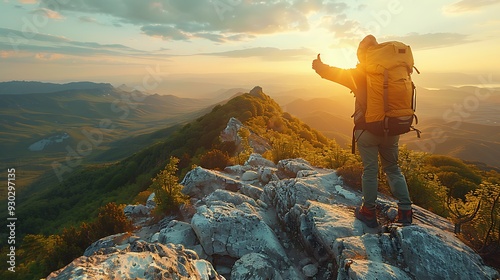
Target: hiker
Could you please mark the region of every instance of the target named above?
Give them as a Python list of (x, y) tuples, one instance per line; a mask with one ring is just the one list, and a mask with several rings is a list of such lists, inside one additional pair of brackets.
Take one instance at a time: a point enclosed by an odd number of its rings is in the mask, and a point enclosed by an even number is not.
[(367, 76), (365, 69), (366, 52), (368, 48), (379, 45), (376, 39), (373, 35), (367, 35), (360, 43), (357, 51), (357, 55), (359, 62), (354, 69), (343, 69), (327, 65), (322, 62), (319, 53), (316, 59), (312, 63), (312, 68), (323, 78), (340, 84), (349, 88), (355, 94), (355, 110), (353, 116), (355, 125), (353, 136), (353, 152), (356, 141), (363, 164), (362, 185), (363, 201), (361, 207), (357, 207), (355, 213), (356, 218), (362, 221), (369, 227), (373, 228), (378, 226), (376, 215), (376, 203), (378, 187), (378, 158), (379, 154), (383, 170), (386, 174), (390, 188), (393, 194), (398, 200), (398, 222), (406, 225), (412, 223), (412, 213), (411, 202), (407, 185), (405, 178), (398, 165), (398, 149), (399, 135), (377, 135), (369, 131), (365, 119), (365, 113), (367, 109), (367, 105), (370, 100), (367, 96), (368, 89), (367, 80)]

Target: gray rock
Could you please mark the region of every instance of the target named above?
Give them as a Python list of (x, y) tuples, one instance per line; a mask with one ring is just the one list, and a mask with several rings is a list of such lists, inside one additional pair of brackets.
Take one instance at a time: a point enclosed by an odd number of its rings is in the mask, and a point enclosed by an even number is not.
[(303, 271), (304, 276), (309, 277), (314, 277), (318, 272), (318, 265), (316, 264), (308, 264), (302, 268), (302, 273)]
[(125, 206), (124, 210), (124, 214), (128, 217), (132, 218), (139, 217), (144, 217), (149, 215), (151, 211), (151, 208), (141, 204), (137, 204), (139, 205), (129, 205)]
[(146, 202), (146, 207), (153, 209), (155, 208), (157, 204), (156, 205), (155, 196), (156, 196), (154, 192), (150, 194)]
[(165, 245), (157, 243), (150, 243), (143, 241), (133, 241), (129, 246), (122, 248), (117, 247), (112, 251), (106, 253), (96, 254), (89, 257), (85, 256), (76, 259), (65, 267), (50, 274), (47, 279), (146, 279), (225, 279), (218, 274), (210, 263), (205, 260), (200, 260), (196, 254), (190, 250), (186, 250), (181, 246)]
[(261, 218), (256, 212), (252, 213), (248, 213), (251, 209), (244, 211), (237, 208), (232, 204), (216, 205), (198, 207), (198, 211), (192, 218), (191, 224), (205, 252), (209, 255), (225, 255), (237, 258), (252, 252), (263, 253), (276, 258), (287, 259), (286, 254), (275, 234)]
[(260, 178), (258, 173), (256, 171), (250, 170), (248, 171), (247, 171), (241, 176), (241, 180), (244, 181), (255, 181), (259, 179)]
[(175, 220), (174, 220), (169, 223), (167, 227), (159, 231), (158, 242), (165, 244), (171, 243), (176, 244), (181, 244), (186, 247), (190, 248), (198, 244), (196, 236), (191, 226), (191, 224)]
[(233, 191), (237, 191), (241, 187), (242, 182), (223, 173), (202, 168), (203, 167), (197, 167), (192, 170), (188, 172), (180, 184), (184, 186), (182, 192), (192, 197), (201, 198), (205, 197), (213, 192), (218, 189), (225, 189)]
[(108, 253), (117, 251), (126, 247), (131, 243), (139, 239), (139, 237), (129, 233), (121, 233), (119, 234), (111, 235), (98, 240), (91, 244), (84, 252), (83, 256), (87, 257), (91, 256), (97, 252), (104, 253)]
[(227, 124), (225, 129), (221, 132), (221, 140), (224, 142), (234, 142), (237, 146), (241, 143), (241, 139), (238, 135), (238, 132), (241, 127), (243, 127), (243, 124), (237, 119), (233, 117), (231, 117)]
[(280, 274), (280, 272), (276, 270), (276, 266), (273, 261), (268, 259), (268, 257), (262, 254), (256, 253), (250, 253), (241, 257), (234, 265), (231, 272), (231, 280), (262, 280), (273, 279), (278, 280), (283, 279)]
[(264, 158), (263, 156), (259, 154), (254, 153), (250, 155), (248, 159), (245, 163), (245, 165), (249, 165), (255, 167), (267, 167), (276, 168), (276, 164), (273, 162), (269, 160)]
[[(409, 280), (413, 279), (406, 274), (402, 269), (383, 263), (377, 262), (373, 262), (368, 260), (360, 259), (356, 259), (351, 261), (348, 265), (340, 270), (336, 280), (350, 280), (371, 279), (398, 280)], [(437, 279), (443, 279), (441, 278), (434, 278)]]
[(259, 178), (261, 183), (265, 185), (275, 178), (277, 178), (275, 174), (277, 170), (276, 168), (266, 167), (259, 167), (258, 170)]
[(494, 279), (494, 277), (498, 277), (498, 273), (491, 268), (486, 266), (480, 257), (469, 247), (464, 244), (451, 233), (442, 231), (430, 226), (422, 225), (399, 228), (396, 229), (398, 242), (400, 242), (403, 257), (410, 272), (416, 279), (432, 279), (438, 276), (441, 279)]
[(314, 171), (314, 168), (306, 161), (302, 159), (286, 159), (279, 161), (277, 166), (279, 170), (292, 177), (296, 177), (300, 170), (301, 171)]

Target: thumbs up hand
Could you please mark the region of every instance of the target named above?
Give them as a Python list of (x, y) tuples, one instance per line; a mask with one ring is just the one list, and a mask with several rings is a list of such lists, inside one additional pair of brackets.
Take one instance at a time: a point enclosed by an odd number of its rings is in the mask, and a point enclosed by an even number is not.
[(312, 69), (317, 70), (323, 66), (324, 66), (323, 62), (321, 61), (320, 54), (318, 54), (316, 59), (312, 61)]

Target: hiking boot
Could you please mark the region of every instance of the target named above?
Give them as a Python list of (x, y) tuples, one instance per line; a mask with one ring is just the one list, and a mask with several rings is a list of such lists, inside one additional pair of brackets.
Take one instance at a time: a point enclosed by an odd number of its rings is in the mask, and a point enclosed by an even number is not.
[(369, 209), (363, 206), (359, 207), (357, 207), (355, 211), (355, 217), (367, 225), (368, 227), (373, 228), (378, 227), (379, 223), (378, 225), (376, 214), (376, 209)]
[(412, 224), (412, 215), (413, 213), (411, 209), (409, 210), (404, 210), (398, 209), (398, 217), (397, 222), (402, 224), (404, 225), (408, 225)]

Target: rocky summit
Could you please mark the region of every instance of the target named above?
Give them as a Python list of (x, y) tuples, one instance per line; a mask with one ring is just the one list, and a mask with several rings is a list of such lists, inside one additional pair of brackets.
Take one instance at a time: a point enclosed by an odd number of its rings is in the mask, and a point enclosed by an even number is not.
[(46, 279), (295, 279), (498, 279), (497, 271), (485, 265), (477, 254), (454, 236), (452, 223), (418, 206), (414, 206), (414, 225), (402, 227), (389, 221), (394, 218), (397, 205), (393, 199), (381, 195), (378, 201), (380, 228), (370, 229), (354, 217), (354, 210), (361, 202), (361, 194), (345, 185), (333, 170), (317, 168), (302, 159), (281, 160), (277, 165), (257, 154), (253, 154), (244, 165), (230, 166), (221, 172), (197, 167), (188, 173), (182, 181), (183, 192), (191, 196), (191, 205), (182, 208), (182, 215), (165, 218), (158, 223), (151, 222), (151, 211), (155, 206), (153, 194), (145, 205), (129, 205), (125, 210), (127, 215), (141, 227), (136, 232), (119, 234), (101, 239), (90, 246), (84, 255), (58, 271), (54, 272)]

